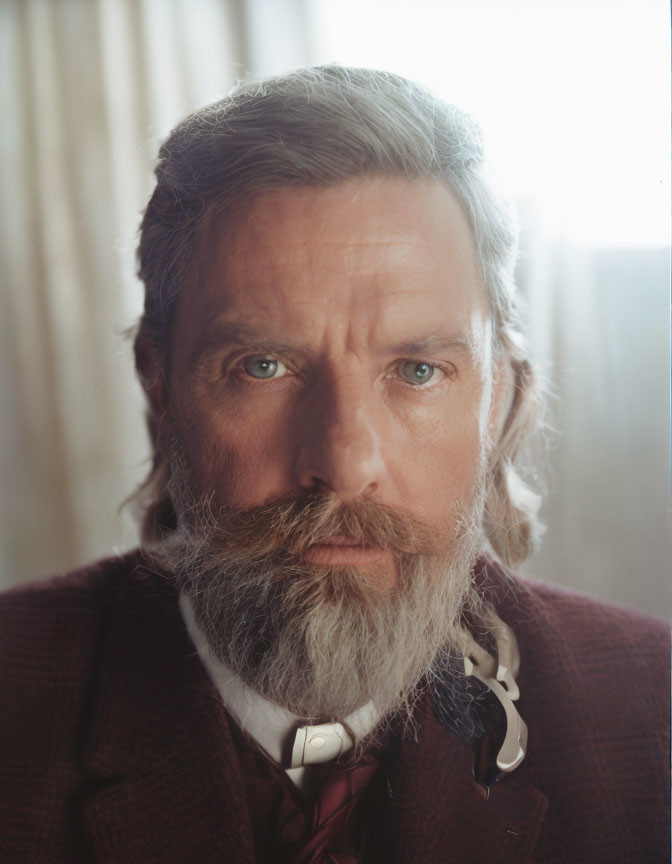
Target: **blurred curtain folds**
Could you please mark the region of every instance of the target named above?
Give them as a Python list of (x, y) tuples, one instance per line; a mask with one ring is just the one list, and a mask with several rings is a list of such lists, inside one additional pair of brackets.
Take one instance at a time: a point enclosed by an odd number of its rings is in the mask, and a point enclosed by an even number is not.
[(0, 166), (2, 279), (4, 284), (0, 350), (2, 521), (2, 578), (4, 586), (64, 568), (135, 543), (133, 520), (120, 515), (118, 506), (144, 475), (147, 452), (140, 394), (133, 375), (130, 347), (123, 335), (141, 311), (141, 288), (134, 275), (137, 225), (152, 182), (152, 164), (160, 140), (183, 114), (227, 91), (246, 65), (240, 3), (198, 0), (199, 16), (191, 15), (192, 3), (157, 0), (4, 0), (0, 6), (2, 128)]
[[(506, 127), (531, 117), (533, 130), (548, 122), (535, 115), (549, 102), (557, 132), (567, 131), (565, 169), (581, 156), (589, 172), (601, 162), (571, 110), (571, 92), (562, 90), (569, 78), (588, 89), (599, 65), (598, 38), (590, 58), (577, 53), (566, 68), (540, 69), (545, 35), (531, 41), (520, 28), (542, 4), (447, 1), (441, 4), (391, 2), (379, 16), (377, 0), (77, 0), (1, 0), (0, 5), (0, 165), (2, 313), (0, 317), (0, 588), (53, 573), (132, 546), (138, 539), (131, 516), (118, 508), (146, 473), (148, 454), (141, 393), (134, 376), (130, 345), (124, 334), (141, 312), (142, 290), (134, 274), (137, 226), (152, 183), (152, 167), (160, 141), (185, 113), (226, 93), (236, 80), (319, 61), (381, 65), (415, 78), (460, 103), (459, 86), (469, 80), (475, 93), (490, 92), (507, 107)], [(549, 526), (542, 550), (526, 567), (532, 574), (666, 615), (670, 564), (669, 409), (669, 250), (665, 248), (578, 248), (541, 229), (533, 211), (522, 210), (524, 229), (519, 274), (535, 361), (555, 392), (550, 419), (558, 431), (551, 454), (550, 493), (544, 512)], [(652, 135), (633, 126), (638, 99), (630, 94), (622, 137)], [(601, 105), (582, 119), (606, 117), (620, 131), (623, 117)], [(505, 76), (518, 64), (528, 92), (519, 95)], [(585, 32), (584, 3), (561, 9)], [(634, 223), (641, 222), (634, 192), (622, 204)], [(453, 21), (452, 30), (433, 24), (430, 8)], [(399, 46), (399, 62), (379, 59), (390, 47)], [(355, 36), (366, 43), (363, 55), (351, 53)], [(582, 215), (583, 189), (576, 193), (574, 213)], [(527, 160), (544, 152), (541, 146), (528, 148)], [(601, 28), (611, 4), (598, 8)], [(488, 57), (497, 71), (482, 75)], [(495, 28), (488, 8), (500, 15)], [(463, 67), (458, 48), (465, 43)]]
[(541, 513), (548, 527), (539, 550), (524, 566), (522, 571), (666, 617), (669, 613), (670, 569), (670, 429), (669, 248), (576, 248), (531, 229), (523, 232), (517, 278), (525, 305), (526, 328), (535, 365), (550, 388), (548, 419), (551, 428), (547, 491)]

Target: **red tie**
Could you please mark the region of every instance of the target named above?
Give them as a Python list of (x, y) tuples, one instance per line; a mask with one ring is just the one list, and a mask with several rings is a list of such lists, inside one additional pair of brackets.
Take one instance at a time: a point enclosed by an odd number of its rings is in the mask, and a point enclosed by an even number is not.
[(300, 811), (286, 814), (287, 818), (280, 832), (280, 847), (288, 846), (292, 851), (286, 860), (292, 864), (357, 864), (358, 859), (357, 852), (347, 840), (353, 832), (348, 830), (357, 803), (379, 768), (379, 760), (373, 753), (364, 755), (355, 765), (332, 763), (310, 767), (305, 769), (322, 781), (320, 792), (314, 803), (311, 824)]

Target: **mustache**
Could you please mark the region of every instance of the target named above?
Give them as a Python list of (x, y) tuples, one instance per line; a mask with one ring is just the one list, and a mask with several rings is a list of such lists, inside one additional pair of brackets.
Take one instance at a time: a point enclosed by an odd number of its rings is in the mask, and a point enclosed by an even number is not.
[[(331, 493), (310, 491), (300, 496), (285, 496), (270, 503), (242, 509), (221, 507), (215, 512), (209, 502), (206, 508), (208, 526), (202, 525), (204, 510), (203, 505), (183, 510), (183, 518), (187, 525), (197, 522), (200, 530), (207, 526), (210, 540), (223, 548), (235, 547), (262, 556), (270, 556), (285, 561), (301, 556), (310, 546), (334, 537), (343, 537), (353, 544), (387, 549), (399, 556), (411, 554), (443, 554), (447, 551), (445, 541), (437, 549), (437, 532), (409, 514), (368, 498), (362, 498), (344, 503)], [(464, 533), (459, 528), (459, 518), (457, 535)], [(459, 538), (454, 537), (450, 546)]]

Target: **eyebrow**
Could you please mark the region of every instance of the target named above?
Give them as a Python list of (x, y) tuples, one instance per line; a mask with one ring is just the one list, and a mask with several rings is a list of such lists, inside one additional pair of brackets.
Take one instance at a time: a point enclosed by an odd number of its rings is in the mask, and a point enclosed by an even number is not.
[[(216, 322), (208, 331), (206, 339), (197, 345), (192, 356), (192, 366), (200, 365), (224, 346), (229, 345), (250, 345), (261, 352), (276, 354), (306, 353), (305, 348), (263, 336), (251, 327), (239, 322)], [(380, 353), (414, 357), (446, 351), (454, 351), (471, 355), (474, 351), (470, 340), (458, 335), (432, 334), (414, 341), (395, 343), (385, 347)]]
[(298, 350), (295, 346), (262, 336), (251, 327), (242, 323), (234, 322), (217, 322), (208, 329), (206, 337), (203, 341), (199, 341), (192, 354), (191, 362), (194, 367), (200, 365), (223, 347), (229, 345), (251, 345), (263, 352), (274, 354), (287, 354)]
[(400, 343), (391, 347), (395, 353), (411, 355), (433, 354), (436, 352), (449, 351), (457, 351), (463, 353), (473, 353), (471, 341), (461, 336), (452, 335), (433, 334), (417, 341)]

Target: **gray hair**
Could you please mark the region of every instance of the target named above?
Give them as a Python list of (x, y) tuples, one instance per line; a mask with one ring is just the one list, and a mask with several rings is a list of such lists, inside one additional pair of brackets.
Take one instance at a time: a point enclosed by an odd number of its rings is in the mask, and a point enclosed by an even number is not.
[[(522, 451), (536, 424), (536, 390), (534, 374), (524, 352), (515, 304), (513, 272), (517, 253), (518, 226), (513, 210), (497, 190), (485, 168), (481, 130), (468, 114), (402, 77), (386, 72), (332, 65), (303, 69), (236, 88), (228, 97), (194, 112), (175, 128), (160, 149), (156, 175), (157, 183), (142, 220), (139, 249), (139, 274), (145, 285), (145, 304), (135, 345), (149, 341), (166, 370), (170, 363), (170, 340), (177, 301), (194, 273), (203, 226), (213, 213), (235, 213), (235, 206), (256, 192), (299, 186), (327, 186), (361, 176), (378, 175), (419, 179), (432, 178), (447, 184), (458, 197), (470, 221), (484, 283), (490, 300), (496, 356), (508, 355), (510, 363), (510, 407), (498, 440), (492, 448), (483, 527), (493, 549), (506, 564), (515, 564), (530, 554), (536, 537), (538, 500), (517, 471)], [(174, 513), (167, 490), (168, 468), (157, 448), (151, 417), (150, 431), (155, 447), (153, 468), (138, 496), (145, 509), (142, 525), (142, 540), (150, 543), (175, 525)]]

